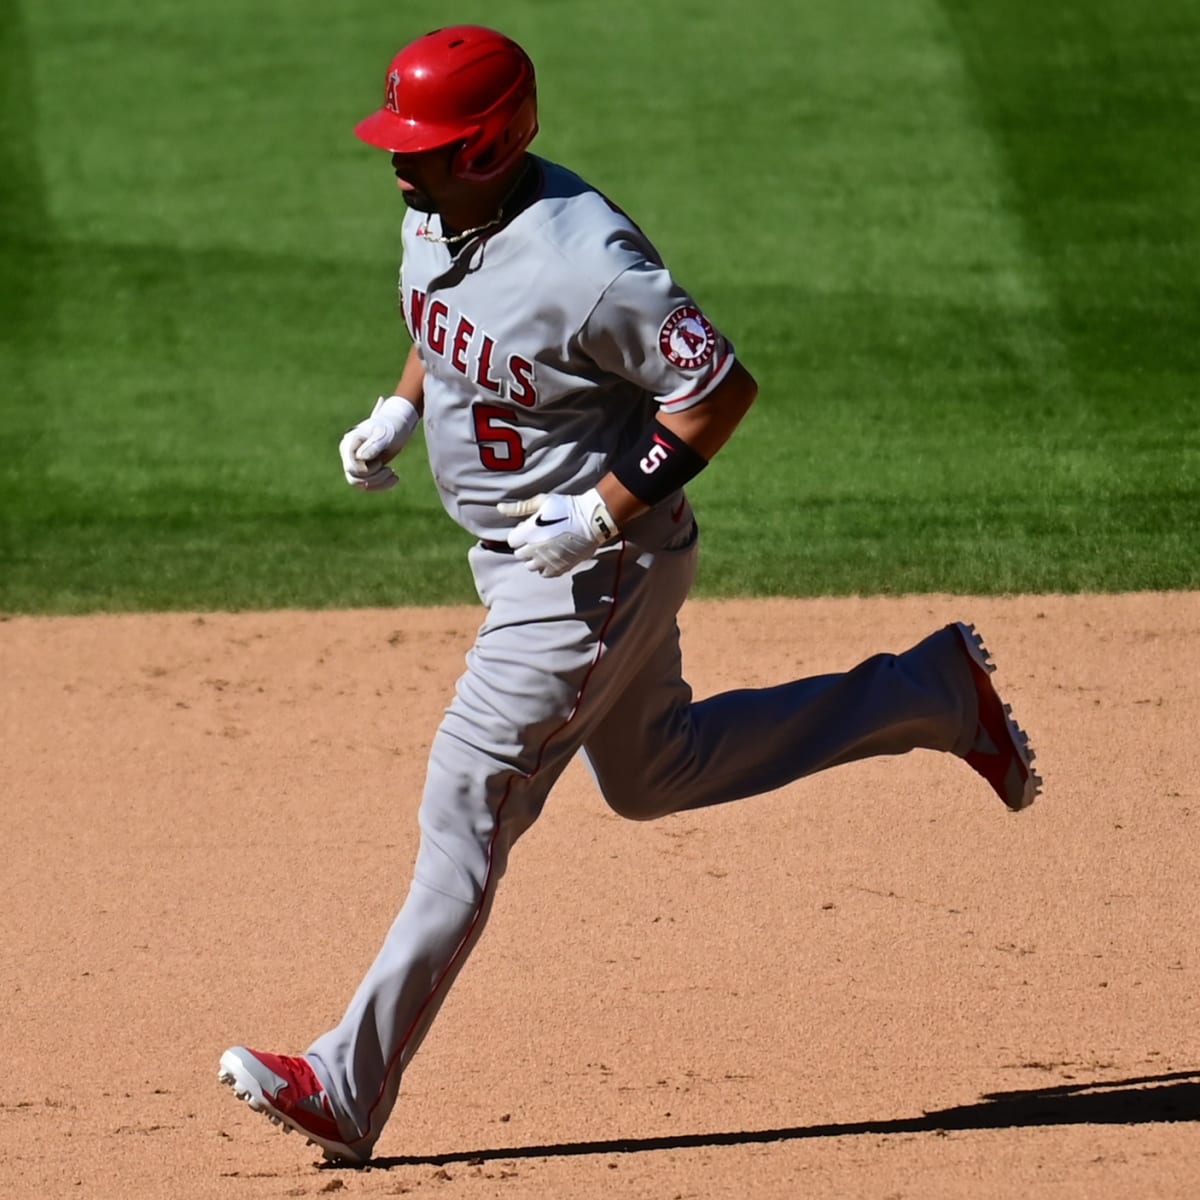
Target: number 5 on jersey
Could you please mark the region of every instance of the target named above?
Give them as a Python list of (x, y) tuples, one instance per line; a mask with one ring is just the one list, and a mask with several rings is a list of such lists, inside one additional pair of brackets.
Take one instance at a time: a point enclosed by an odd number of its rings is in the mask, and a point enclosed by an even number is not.
[(507, 407), (476, 402), (472, 409), (474, 428), (481, 463), (486, 469), (494, 471), (518, 471), (525, 465), (525, 453), (518, 430), (514, 427), (517, 421), (517, 414)]

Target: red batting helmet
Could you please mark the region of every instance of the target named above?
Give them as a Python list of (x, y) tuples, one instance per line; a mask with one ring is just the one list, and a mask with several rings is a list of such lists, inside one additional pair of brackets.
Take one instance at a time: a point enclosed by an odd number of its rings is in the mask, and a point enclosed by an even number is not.
[(461, 25), (434, 30), (406, 46), (392, 60), (386, 78), (384, 107), (361, 121), (354, 130), (363, 141), (393, 153), (412, 154), (462, 143), (453, 161), (454, 174), (466, 180), (485, 181), (498, 177), (517, 161), (538, 130), (535, 77), (532, 61), (514, 41), (495, 31), (481, 26)]

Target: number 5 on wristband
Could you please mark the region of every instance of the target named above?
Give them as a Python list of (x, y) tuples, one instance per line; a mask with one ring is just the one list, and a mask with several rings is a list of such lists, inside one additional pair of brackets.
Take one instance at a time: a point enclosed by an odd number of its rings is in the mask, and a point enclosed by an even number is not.
[(639, 440), (615, 461), (611, 469), (614, 476), (627, 490), (651, 508), (680, 489), (708, 465), (707, 460), (658, 420), (654, 420), (643, 432)]

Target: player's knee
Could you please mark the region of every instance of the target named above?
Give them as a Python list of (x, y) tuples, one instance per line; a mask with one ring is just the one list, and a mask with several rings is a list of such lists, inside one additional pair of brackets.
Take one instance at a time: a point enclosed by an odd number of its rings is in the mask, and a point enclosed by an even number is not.
[(593, 770), (593, 774), (609, 807), (620, 816), (628, 820), (643, 821), (655, 820), (689, 806), (691, 796), (695, 789), (695, 779), (689, 763), (659, 762), (641, 765), (636, 771), (627, 769), (624, 763), (618, 769)]
[(651, 821), (659, 818), (674, 810), (670, 807), (664, 805), (662, 796), (652, 792), (627, 789), (623, 789), (618, 793), (605, 793), (605, 800), (611, 810), (624, 819), (636, 821)]

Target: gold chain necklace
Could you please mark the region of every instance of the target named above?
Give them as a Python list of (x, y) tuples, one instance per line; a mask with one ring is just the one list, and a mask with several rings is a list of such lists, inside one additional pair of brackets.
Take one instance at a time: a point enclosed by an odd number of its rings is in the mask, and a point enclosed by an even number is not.
[(466, 240), (499, 224), (503, 219), (503, 208), (501, 207), (494, 218), (486, 223), (466, 230), (460, 233), (446, 236), (433, 233), (428, 225), (422, 225), (418, 231), (418, 236), (429, 242), (451, 246), (458, 245)]
[(456, 246), (477, 235), (501, 224), (504, 219), (505, 207), (522, 186), (534, 163), (530, 160), (501, 202), (495, 217), (485, 223), (452, 235), (442, 235), (434, 234), (428, 224), (422, 224), (418, 230), (418, 236), (429, 242), (450, 246)]

